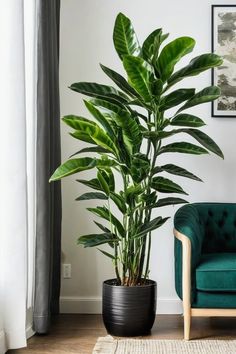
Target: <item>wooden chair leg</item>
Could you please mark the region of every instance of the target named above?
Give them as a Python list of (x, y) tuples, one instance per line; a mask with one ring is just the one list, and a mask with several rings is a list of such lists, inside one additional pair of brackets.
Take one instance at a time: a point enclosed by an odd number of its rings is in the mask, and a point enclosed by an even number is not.
[(184, 314), (184, 340), (188, 341), (189, 339), (190, 341), (190, 337), (191, 321), (191, 315), (190, 311), (186, 311)]

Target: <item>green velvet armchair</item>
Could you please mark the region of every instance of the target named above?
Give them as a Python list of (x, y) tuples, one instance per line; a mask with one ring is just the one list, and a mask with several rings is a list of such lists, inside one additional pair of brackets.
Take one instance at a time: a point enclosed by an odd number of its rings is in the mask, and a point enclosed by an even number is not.
[(184, 328), (184, 338), (189, 341), (190, 337), (191, 316), (236, 316), (236, 204), (230, 203), (195, 203), (183, 206), (176, 212), (174, 220), (175, 248), (175, 285), (178, 296), (183, 300)]

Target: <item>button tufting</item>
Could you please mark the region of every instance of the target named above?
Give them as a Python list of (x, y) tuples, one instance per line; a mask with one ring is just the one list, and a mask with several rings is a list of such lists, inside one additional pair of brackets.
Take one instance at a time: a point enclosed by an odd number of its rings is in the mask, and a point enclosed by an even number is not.
[(213, 216), (213, 214), (211, 210), (209, 210), (208, 213), (209, 216)]

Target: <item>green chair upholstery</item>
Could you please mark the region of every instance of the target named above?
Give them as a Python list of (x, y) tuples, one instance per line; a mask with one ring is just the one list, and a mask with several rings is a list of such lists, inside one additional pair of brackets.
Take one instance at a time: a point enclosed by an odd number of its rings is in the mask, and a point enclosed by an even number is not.
[[(230, 203), (196, 203), (183, 206), (175, 213), (174, 224), (175, 229), (189, 238), (191, 243), (191, 308), (236, 308), (236, 204)], [(175, 284), (177, 293), (182, 300), (182, 245), (180, 241), (175, 238)]]

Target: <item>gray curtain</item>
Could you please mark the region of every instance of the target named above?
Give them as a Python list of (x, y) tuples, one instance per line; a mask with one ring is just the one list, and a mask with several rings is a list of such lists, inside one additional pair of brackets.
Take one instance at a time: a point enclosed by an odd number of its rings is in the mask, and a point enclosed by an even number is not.
[(39, 21), (38, 34), (38, 46), (37, 50), (38, 54), (37, 111), (37, 124), (36, 173), (37, 177), (36, 190), (37, 205), (36, 218), (36, 246), (35, 265), (36, 269), (35, 282), (34, 317), (33, 315), (34, 329), (37, 333), (47, 333), (49, 329), (51, 316), (59, 312), (60, 278), (61, 231), (61, 197), (60, 182), (53, 183), (49, 184), (49, 178), (56, 168), (60, 163), (60, 123), (59, 100), (59, 75), (58, 71), (59, 61), (59, 34), (60, 4), (60, 0), (38, 0), (38, 7), (39, 11), (38, 16)]

